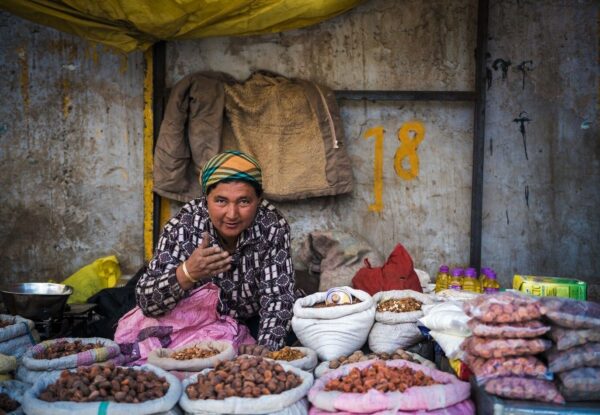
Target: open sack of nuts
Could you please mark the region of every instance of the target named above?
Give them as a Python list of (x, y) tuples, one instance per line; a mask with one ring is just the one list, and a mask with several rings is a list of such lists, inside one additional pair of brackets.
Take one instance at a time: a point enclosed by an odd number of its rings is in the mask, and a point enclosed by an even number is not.
[(427, 305), (433, 302), (429, 296), (412, 290), (393, 290), (376, 293), (372, 298), (376, 306), (375, 322), (369, 334), (368, 342), (370, 350), (377, 352), (392, 352), (398, 348), (407, 348), (421, 341), (423, 337), (417, 326), (417, 320), (423, 316), (422, 305)]
[(0, 382), (0, 414), (4, 413), (14, 415), (19, 415), (23, 413), (21, 405), (25, 393), (30, 385), (24, 383), (16, 380), (8, 380)]
[(341, 287), (360, 301), (352, 304), (346, 304), (327, 307), (314, 307), (326, 301), (327, 293), (319, 292), (296, 300), (293, 310), (292, 327), (300, 342), (305, 346), (315, 350), (320, 360), (330, 360), (343, 355), (347, 355), (362, 347), (366, 341), (374, 321), (375, 309), (372, 297), (366, 292), (348, 287)]
[(177, 403), (182, 391), (182, 386), (178, 379), (162, 369), (149, 365), (129, 368), (123, 367), (93, 365), (68, 371), (63, 371), (59, 374), (41, 377), (25, 394), (23, 405), (24, 411), (29, 415), (66, 415), (70, 414), (87, 415), (94, 415), (102, 413), (116, 415), (136, 415), (162, 413), (171, 410)]
[[(371, 360), (342, 366), (338, 369), (328, 373), (316, 380), (308, 395), (309, 401), (318, 409), (331, 412), (342, 411), (367, 414), (384, 411), (431, 411), (454, 406), (469, 399), (470, 393), (470, 383), (460, 381), (451, 374), (403, 360), (384, 361), (378, 360)], [(467, 410), (463, 414), (475, 413), (472, 403), (466, 403), (462, 407)]]
[(267, 347), (257, 344), (255, 345), (242, 345), (239, 349), (239, 354), (245, 354), (263, 357), (277, 361), (281, 363), (285, 363), (303, 370), (311, 372), (318, 365), (318, 357), (315, 351), (306, 347), (292, 347), (286, 346), (281, 349), (274, 351), (270, 351)]
[(406, 351), (398, 347), (394, 352), (390, 353), (385, 352), (364, 354), (362, 351), (358, 350), (348, 356), (341, 356), (333, 360), (320, 363), (315, 369), (314, 374), (316, 378), (319, 378), (325, 374), (339, 368), (341, 366), (373, 359), (388, 360), (406, 360), (414, 363), (421, 364), (430, 368), (436, 368), (435, 363), (422, 357), (416, 353)]
[(175, 349), (162, 348), (153, 350), (148, 357), (148, 363), (152, 364), (166, 370), (189, 371), (200, 371), (207, 368), (214, 367), (220, 362), (233, 359), (236, 354), (230, 341), (204, 341), (191, 343)]
[(284, 363), (280, 363), (256, 356), (242, 355), (234, 360), (220, 363), (213, 369), (208, 369), (183, 381), (183, 393), (179, 403), (182, 409), (189, 413), (244, 414), (266, 414), (273, 413), (295, 415), (306, 414), (308, 406), (305, 397), (313, 382), (313, 376), (309, 373)]
[(120, 354), (120, 347), (113, 341), (108, 339), (95, 337), (93, 338), (63, 338), (41, 342), (27, 350), (22, 359), (22, 363), (27, 369), (39, 371), (65, 369), (75, 368), (79, 366), (87, 366), (96, 363), (105, 362), (111, 359), (117, 358)]

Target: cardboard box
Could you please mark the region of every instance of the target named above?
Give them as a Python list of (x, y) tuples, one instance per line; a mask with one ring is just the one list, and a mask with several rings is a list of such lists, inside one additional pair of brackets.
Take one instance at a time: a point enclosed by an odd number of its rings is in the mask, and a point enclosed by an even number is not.
[(515, 274), (513, 280), (513, 289), (537, 296), (552, 296), (568, 298), (579, 300), (587, 300), (587, 283), (576, 279), (561, 278), (555, 277), (537, 276), (523, 275)]

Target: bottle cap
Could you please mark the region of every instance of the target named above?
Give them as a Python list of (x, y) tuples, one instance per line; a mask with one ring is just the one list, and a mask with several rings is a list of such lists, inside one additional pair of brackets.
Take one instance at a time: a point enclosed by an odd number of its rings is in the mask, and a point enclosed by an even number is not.
[(467, 268), (464, 273), (464, 276), (470, 278), (475, 278), (477, 277), (477, 273), (475, 268)]
[(449, 273), (449, 267), (446, 265), (441, 265), (439, 268), (439, 272), (442, 273)]
[(339, 287), (335, 287), (328, 290), (326, 294), (326, 301), (325, 299), (326, 304), (352, 304), (352, 297), (351, 293), (343, 288)]
[(480, 274), (483, 275), (488, 275), (488, 274), (491, 269), (492, 268), (486, 267), (482, 267), (480, 270)]
[(487, 275), (486, 273), (487, 278), (490, 279), (495, 279), (493, 280), (497, 279), (497, 277), (496, 273), (492, 270), (490, 269), (488, 273)]
[(462, 276), (463, 274), (463, 269), (461, 268), (453, 268), (452, 271), (451, 275), (454, 276)]

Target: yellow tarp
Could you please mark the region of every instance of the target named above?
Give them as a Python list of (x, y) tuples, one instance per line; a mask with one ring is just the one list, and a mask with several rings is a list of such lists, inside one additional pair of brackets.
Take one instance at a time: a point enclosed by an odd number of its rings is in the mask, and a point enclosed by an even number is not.
[(135, 50), (145, 50), (158, 40), (188, 39), (215, 36), (237, 36), (270, 33), (312, 25), (345, 12), (365, 0), (0, 0), (0, 8), (31, 21), (129, 52)]

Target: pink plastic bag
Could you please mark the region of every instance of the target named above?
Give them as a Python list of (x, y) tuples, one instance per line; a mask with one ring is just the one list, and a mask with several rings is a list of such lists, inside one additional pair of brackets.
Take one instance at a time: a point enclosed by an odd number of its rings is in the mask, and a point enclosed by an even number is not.
[(468, 399), (470, 395), (470, 387), (469, 383), (461, 381), (451, 374), (403, 360), (397, 360), (385, 361), (386, 366), (397, 367), (406, 366), (416, 371), (421, 371), (425, 375), (430, 377), (440, 384), (428, 386), (411, 387), (403, 392), (392, 392), (384, 393), (374, 389), (370, 389), (365, 393), (345, 393), (337, 391), (324, 391), (325, 386), (329, 381), (346, 375), (354, 368), (361, 370), (369, 367), (379, 360), (369, 360), (342, 366), (325, 374), (315, 381), (308, 394), (308, 398), (313, 406), (325, 411), (334, 412), (338, 411), (369, 414), (384, 411), (416, 411), (420, 413), (450, 407)]
[(475, 415), (475, 404), (470, 400), (465, 400), (454, 405), (448, 407), (429, 411), (425, 410), (408, 411), (384, 411), (367, 414), (361, 414), (349, 412), (330, 412), (321, 410), (313, 405), (307, 414), (312, 415), (329, 415), (333, 414), (340, 415)]
[(195, 341), (210, 340), (224, 340), (231, 341), (235, 350), (242, 344), (254, 344), (255, 342), (246, 326), (238, 323), (233, 317), (218, 315), (217, 306), (219, 299), (219, 288), (215, 285), (211, 283), (204, 285), (193, 292), (189, 297), (182, 299), (176, 307), (164, 316), (154, 318), (144, 316), (140, 308), (136, 307), (126, 314), (120, 319), (115, 335), (115, 341), (120, 345), (122, 354), (129, 357), (128, 365), (136, 365), (145, 363), (148, 355), (152, 350), (159, 348), (175, 348)]
[(540, 360), (533, 356), (526, 356), (506, 357), (489, 359), (485, 359), (467, 354), (466, 362), (469, 367), (475, 376), (478, 383), (484, 383), (493, 378), (512, 376), (524, 376), (533, 378), (546, 379), (548, 376), (548, 369)]
[(541, 336), (550, 330), (550, 326), (545, 325), (538, 320), (533, 320), (520, 323), (496, 324), (486, 324), (481, 322), (476, 319), (470, 319), (467, 324), (474, 336), (498, 338), (532, 338)]
[(552, 341), (540, 338), (532, 339), (497, 339), (471, 336), (465, 339), (461, 345), (461, 349), (473, 356), (483, 357), (487, 359), (513, 356), (530, 355), (534, 355), (543, 352), (551, 347)]
[(486, 323), (502, 324), (540, 319), (541, 315), (541, 307), (539, 299), (515, 292), (500, 292), (502, 293), (487, 295), (480, 295), (471, 300), (467, 301), (463, 304), (463, 309), (467, 315)]
[(555, 403), (564, 405), (565, 401), (553, 382), (542, 380), (517, 377), (504, 377), (491, 380), (485, 384), (485, 391), (498, 396), (513, 399), (521, 399)]

